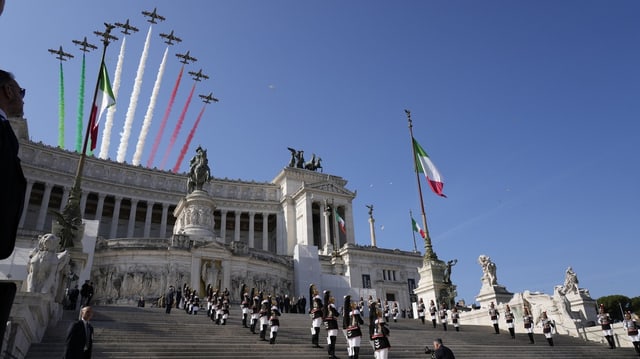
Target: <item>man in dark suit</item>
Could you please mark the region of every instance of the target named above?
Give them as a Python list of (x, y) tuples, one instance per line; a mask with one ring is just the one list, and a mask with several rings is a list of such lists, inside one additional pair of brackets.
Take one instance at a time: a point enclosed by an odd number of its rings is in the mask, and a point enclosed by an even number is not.
[(436, 359), (455, 359), (455, 357), (452, 351), (447, 347), (443, 345), (442, 339), (438, 338), (438, 339), (434, 340), (433, 345), (434, 343), (434, 356), (432, 356)]
[(86, 306), (81, 309), (81, 319), (75, 322), (70, 326), (66, 337), (64, 359), (90, 359), (92, 354), (93, 332), (93, 327), (89, 322), (93, 315), (92, 307)]
[(23, 207), (26, 188), (26, 182), (18, 156), (19, 144), (8, 120), (11, 117), (22, 117), (25, 91), (16, 81), (11, 73), (0, 70), (0, 172), (3, 177), (3, 185), (0, 189), (0, 228), (0, 259), (4, 259), (10, 256), (15, 245), (16, 235)]

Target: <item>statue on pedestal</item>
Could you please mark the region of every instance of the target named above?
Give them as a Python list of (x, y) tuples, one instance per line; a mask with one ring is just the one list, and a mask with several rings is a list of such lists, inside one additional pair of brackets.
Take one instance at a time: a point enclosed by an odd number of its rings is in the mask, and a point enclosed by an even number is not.
[(452, 259), (454, 260), (449, 260), (446, 265), (444, 272), (443, 281), (446, 284), (451, 284), (451, 276), (452, 266), (456, 265), (457, 263), (457, 259)]
[(59, 238), (52, 233), (39, 236), (38, 246), (31, 251), (28, 262), (27, 292), (47, 294), (54, 294), (59, 283), (61, 273), (70, 260), (70, 256), (66, 250), (56, 254), (56, 249), (59, 245)]
[(210, 173), (210, 169), (208, 165), (207, 152), (199, 146), (196, 150), (196, 154), (190, 161), (190, 168), (188, 180), (187, 185), (189, 194), (196, 190), (202, 190), (204, 183), (210, 181), (211, 177)]
[(564, 284), (561, 290), (562, 294), (566, 295), (570, 293), (578, 294), (579, 292), (577, 275), (576, 274), (572, 269), (572, 267), (568, 267), (566, 271)]
[(494, 286), (498, 285), (496, 273), (496, 266), (494, 262), (488, 256), (484, 255), (479, 255), (478, 261), (481, 266), (483, 271), (482, 282), (490, 286)]

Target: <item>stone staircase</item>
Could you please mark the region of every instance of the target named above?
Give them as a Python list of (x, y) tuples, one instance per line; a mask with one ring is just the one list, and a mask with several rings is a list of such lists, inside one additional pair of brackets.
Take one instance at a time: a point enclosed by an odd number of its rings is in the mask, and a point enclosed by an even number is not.
[[(205, 315), (188, 315), (182, 310), (174, 309), (170, 315), (165, 314), (163, 309), (114, 306), (94, 307), (95, 314), (92, 322), (95, 330), (93, 357), (97, 359), (144, 358), (178, 358), (182, 359), (201, 358), (270, 358), (327, 358), (326, 345), (326, 330), (321, 329), (321, 342), (324, 349), (312, 348), (310, 337), (310, 321), (308, 315), (296, 314), (283, 314), (276, 344), (272, 346), (241, 326), (240, 312), (236, 305), (232, 310), (232, 316), (225, 327), (216, 325)], [(531, 346), (525, 333), (517, 333), (514, 341), (505, 330), (499, 335), (493, 334), (493, 327), (462, 326), (460, 332), (455, 332), (452, 327), (445, 333), (440, 326), (436, 330), (428, 323), (424, 326), (417, 320), (399, 319), (397, 323), (390, 323), (392, 347), (389, 358), (429, 358), (424, 352), (425, 345), (432, 346), (433, 339), (439, 337), (453, 350), (457, 358), (481, 359), (486, 358), (509, 358), (513, 359), (546, 358), (630, 358), (636, 356), (632, 348), (609, 349), (604, 344), (588, 343), (576, 338), (565, 336), (554, 336), (555, 347), (549, 347), (542, 334), (535, 334), (536, 343)], [(54, 327), (48, 329), (42, 342), (31, 346), (26, 359), (61, 358), (63, 352), (66, 329), (73, 320), (76, 313), (66, 312), (62, 320)], [(340, 358), (347, 358), (345, 337), (341, 334), (337, 338), (336, 355)], [(363, 337), (360, 358), (373, 358), (373, 351), (367, 339)], [(369, 333), (366, 324), (362, 333)]]

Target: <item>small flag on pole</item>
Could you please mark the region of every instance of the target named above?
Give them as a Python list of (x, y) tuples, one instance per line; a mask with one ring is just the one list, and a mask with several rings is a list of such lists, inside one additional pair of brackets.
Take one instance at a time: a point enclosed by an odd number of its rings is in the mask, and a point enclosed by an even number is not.
[(426, 232), (418, 225), (416, 221), (412, 218), (412, 224), (413, 230), (414, 232), (418, 232), (423, 239), (426, 239)]
[(338, 214), (337, 210), (334, 210), (335, 216), (338, 223), (341, 231), (345, 234), (346, 234), (345, 222), (343, 218)]
[(444, 184), (442, 180), (442, 177), (437, 169), (429, 157), (424, 149), (419, 145), (417, 141), (413, 137), (413, 142), (415, 153), (416, 159), (416, 163), (417, 171), (424, 174), (433, 192), (442, 197), (447, 197), (442, 193)]
[(99, 122), (102, 115), (107, 108), (115, 104), (115, 98), (113, 94), (105, 62), (102, 62), (98, 86), (98, 93), (92, 108), (89, 122), (91, 139), (91, 145), (90, 149), (93, 150), (96, 148), (99, 125)]

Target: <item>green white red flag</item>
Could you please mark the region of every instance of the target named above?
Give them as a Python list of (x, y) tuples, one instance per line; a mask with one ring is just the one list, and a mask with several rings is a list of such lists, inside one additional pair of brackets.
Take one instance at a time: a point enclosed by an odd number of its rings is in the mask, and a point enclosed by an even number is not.
[(446, 195), (442, 194), (444, 184), (441, 175), (425, 151), (413, 137), (413, 143), (415, 152), (416, 160), (416, 167), (418, 172), (424, 174), (430, 186), (434, 193), (438, 195), (446, 198)]
[(107, 108), (115, 104), (115, 98), (111, 86), (106, 66), (104, 62), (102, 62), (98, 85), (98, 92), (93, 104), (91, 112), (89, 124), (91, 139), (91, 145), (90, 149), (92, 150), (96, 149), (98, 133), (100, 119)]
[(346, 230), (345, 223), (344, 219), (338, 214), (337, 210), (334, 210), (336, 220), (338, 223), (341, 231), (345, 234), (346, 234)]
[(414, 232), (418, 232), (423, 239), (426, 239), (426, 232), (420, 227), (416, 221), (412, 218), (412, 224), (413, 230)]

